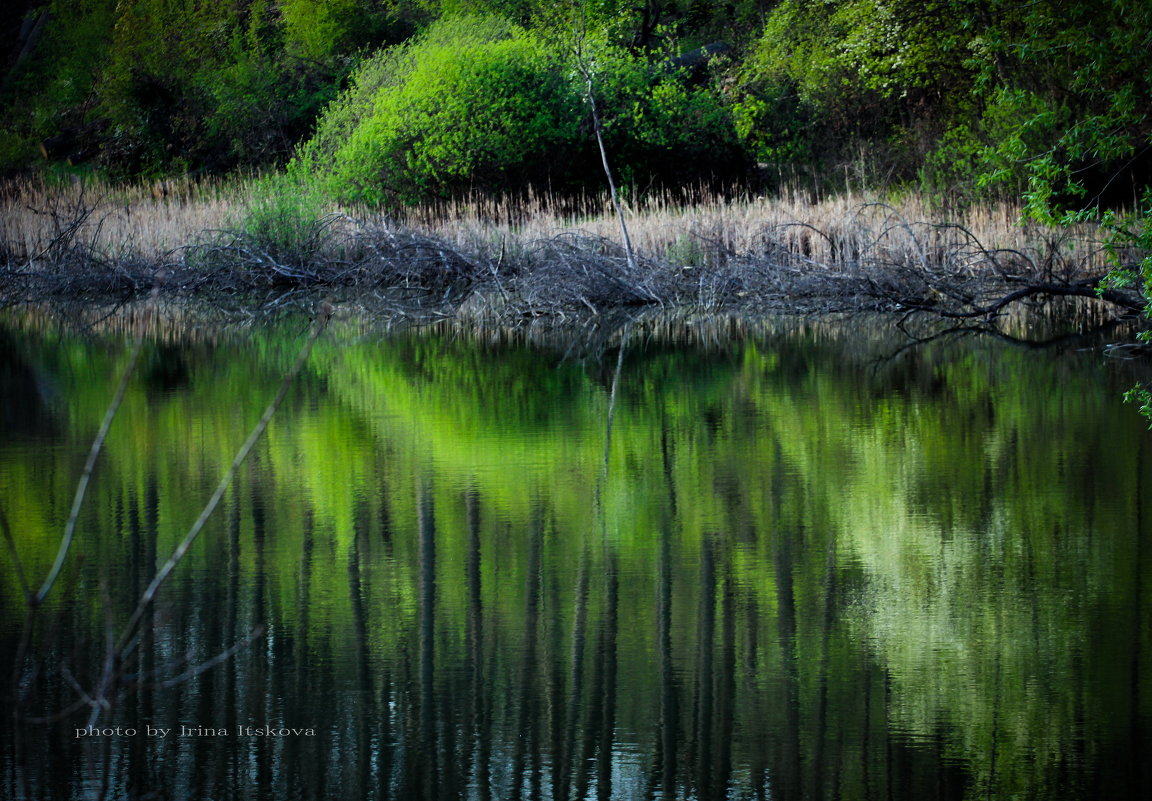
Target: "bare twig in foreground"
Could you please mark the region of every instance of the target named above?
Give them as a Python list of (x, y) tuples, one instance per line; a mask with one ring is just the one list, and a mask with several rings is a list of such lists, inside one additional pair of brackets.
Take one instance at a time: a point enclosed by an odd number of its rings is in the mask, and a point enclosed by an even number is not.
[(235, 455), (234, 459), (196, 520), (166, 562), (160, 569), (144, 592), (137, 606), (125, 626), (116, 647), (120, 659), (124, 659), (131, 651), (137, 641), (134, 635), (145, 613), (154, 600), (159, 589), (179, 564), (215, 510), (238, 470), (262, 435), (286, 396), (295, 379), (303, 369), (315, 343), (327, 325), (332, 313), (331, 306), (325, 301), (314, 323), (313, 329), (292, 366), (284, 378), (276, 395)]
[(617, 215), (629, 270), (635, 270), (636, 264), (635, 256), (625, 218), (608, 158), (604, 141), (603, 130), (595, 95), (593, 76), (584, 56), (583, 45), (586, 30), (583, 4), (580, 13), (580, 25), (573, 48), (577, 68), (586, 82), (586, 95), (590, 108), (594, 131), (598, 146), (603, 168), (609, 187), (611, 199)]
[(33, 606), (42, 603), (54, 585), (64, 564), (73, 541), (77, 522), (94, 468), (112, 423), (122, 403), (129, 383), (135, 371), (143, 345), (147, 324), (158, 293), (158, 287), (152, 291), (152, 300), (140, 326), (130, 358), (92, 444), (76, 489), (65, 529), (57, 555), (48, 575), (39, 590), (29, 601)]

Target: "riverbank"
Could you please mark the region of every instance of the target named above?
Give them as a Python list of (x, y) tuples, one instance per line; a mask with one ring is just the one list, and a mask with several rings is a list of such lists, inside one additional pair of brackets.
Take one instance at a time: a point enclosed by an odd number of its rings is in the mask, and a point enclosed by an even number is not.
[(549, 195), (510, 199), (477, 198), (409, 210), (399, 215), (327, 206), (314, 198), (233, 180), (226, 182), (167, 182), (124, 187), (77, 183), (55, 189), (38, 183), (9, 183), (0, 193), (0, 296), (5, 304), (128, 299), (152, 293), (183, 297), (227, 297), (257, 306), (334, 293), (372, 305), (385, 314), (494, 320), (501, 323), (651, 307), (708, 312), (877, 311), (955, 319), (987, 319), (1017, 302), (1064, 296), (1096, 298), (1122, 314), (1143, 308), (1137, 294), (1099, 287), (1110, 266), (1096, 226), (1057, 228), (1019, 224), (1019, 209), (1004, 204), (943, 213), (915, 195), (883, 200), (856, 192), (827, 198), (790, 190), (773, 197), (727, 198), (701, 193), (689, 199), (655, 196), (628, 203), (625, 215), (634, 254), (621, 246), (619, 223), (603, 195), (562, 201)]

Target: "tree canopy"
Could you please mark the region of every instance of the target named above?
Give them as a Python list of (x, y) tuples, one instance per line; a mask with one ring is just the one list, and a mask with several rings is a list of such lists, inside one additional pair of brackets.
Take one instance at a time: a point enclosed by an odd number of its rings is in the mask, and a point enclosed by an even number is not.
[[(541, 3), (537, 0), (235, 0), (222, 4), (151, 0), (26, 0), (21, 24), (5, 28), (0, 105), (4, 110), (0, 168), (8, 172), (57, 165), (88, 166), (124, 177), (266, 168), (321, 154), (343, 196), (376, 201), (419, 200), (462, 189), (508, 191), (528, 181), (546, 181), (555, 190), (596, 177), (597, 163), (587, 156), (588, 120), (570, 56), (578, 39), (593, 45), (617, 160), (632, 184), (696, 182), (704, 175), (769, 185), (785, 176), (815, 175), (911, 185), (948, 200), (1022, 196), (1037, 215), (1134, 203), (1152, 176), (1152, 9), (1137, 0), (1042, 0), (1025, 4), (996, 0), (853, 0), (705, 3), (694, 0)], [(713, 41), (731, 46), (702, 72), (670, 69), (671, 59)], [(329, 142), (337, 130), (349, 134), (343, 155)], [(483, 19), (470, 41), (466, 28)], [(363, 165), (336, 164), (365, 156)]]

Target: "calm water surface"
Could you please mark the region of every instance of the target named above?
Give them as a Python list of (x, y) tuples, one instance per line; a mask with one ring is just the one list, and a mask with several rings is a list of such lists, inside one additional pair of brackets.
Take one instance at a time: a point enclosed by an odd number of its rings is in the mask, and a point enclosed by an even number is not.
[(1152, 791), (1152, 533), (1148, 518), (1152, 435), (1118, 397), (1132, 378), (1098, 351), (1032, 350), (990, 340), (939, 341), (913, 349), (852, 322), (785, 322), (749, 327), (636, 327), (595, 354), (498, 335), (439, 331), (385, 335), (334, 322), (202, 533), (149, 609), (137, 640), (119, 641), (142, 592), (201, 510), (296, 356), (307, 322), (296, 320), (236, 331), (178, 326), (146, 341), (81, 509), (74, 546), (44, 605), (27, 614), (19, 572), (35, 591), (53, 564), (88, 450), (132, 351), (132, 337), (11, 319), (0, 325), (0, 508), (11, 545), (0, 543), (0, 639), (6, 695), (0, 794), (5, 799), (802, 799), (1145, 799)]

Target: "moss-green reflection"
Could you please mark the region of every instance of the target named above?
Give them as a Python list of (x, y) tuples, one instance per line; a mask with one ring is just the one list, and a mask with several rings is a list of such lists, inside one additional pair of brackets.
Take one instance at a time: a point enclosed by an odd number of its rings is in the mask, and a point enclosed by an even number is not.
[[(284, 793), (334, 797), (685, 796), (1070, 798), (1134, 792), (1148, 779), (1138, 755), (1149, 745), (1149, 603), (1140, 577), (1149, 569), (1142, 505), (1149, 446), (1138, 421), (1119, 407), (1119, 380), (1089, 354), (1039, 354), (988, 342), (945, 343), (897, 352), (834, 323), (788, 323), (705, 348), (636, 332), (624, 345), (609, 447), (605, 447), (616, 350), (596, 361), (563, 359), (562, 352), (441, 332), (367, 338), (349, 325), (328, 333), (221, 508), (163, 596), (137, 667), (165, 680), (224, 649), (265, 623), (267, 637), (196, 679), (167, 687), (128, 678), (108, 720), (229, 726), (275, 720), (319, 729), (318, 742), (135, 742), (139, 754), (110, 768), (117, 786), (258, 798), (240, 779), (253, 769)], [(233, 336), (193, 336), (148, 345), (97, 470), (69, 572), (35, 630), (22, 702), (28, 714), (50, 714), (75, 698), (60, 666), (91, 688), (99, 676), (105, 624), (123, 622), (152, 573), (186, 530), (289, 366), (304, 330), (298, 321)], [(125, 342), (23, 330), (3, 338), (4, 380), (19, 390), (23, 413), (0, 449), (0, 497), (28, 574), (41, 578), (52, 560), (83, 457), (128, 354)], [(6, 781), (30, 798), (79, 797), (92, 769), (67, 739), (34, 743), (44, 761), (5, 761)], [(7, 556), (2, 581), (5, 642), (14, 643), (20, 621), (18, 587)], [(177, 776), (140, 767), (163, 757), (189, 766)], [(33, 768), (64, 761), (64, 777)]]

